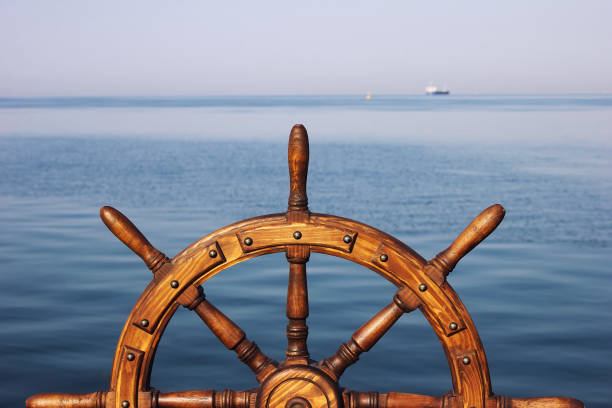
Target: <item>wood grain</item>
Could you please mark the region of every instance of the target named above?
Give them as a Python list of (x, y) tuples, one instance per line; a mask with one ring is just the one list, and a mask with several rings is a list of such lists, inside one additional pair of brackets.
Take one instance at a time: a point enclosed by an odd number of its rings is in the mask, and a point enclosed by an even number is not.
[(321, 361), (319, 367), (329, 375), (336, 381), (338, 380), (347, 367), (353, 364), (358, 360), (361, 353), (369, 351), (384, 335), (401, 316), (405, 313), (410, 312), (420, 305), (420, 301), (409, 288), (401, 288), (395, 295), (393, 301), (391, 302), (357, 330), (353, 334), (349, 341), (341, 345), (337, 352), (332, 356)]
[(219, 392), (211, 390), (205, 391), (187, 391), (168, 393), (159, 393), (152, 408), (249, 408), (255, 402), (256, 394), (248, 391), (240, 391), (226, 390)]
[(278, 363), (265, 355), (260, 349), (257, 344), (249, 340), (242, 329), (235, 323), (208, 301), (201, 286), (197, 288), (191, 288), (182, 295), (179, 301), (184, 302), (183, 306), (195, 311), (203, 321), (227, 349), (235, 351), (238, 358), (250, 368), (256, 376), (257, 382), (262, 382), (276, 367)]
[(287, 339), (286, 362), (293, 364), (308, 364), (310, 356), (307, 345), (308, 331), (306, 320), (309, 314), (308, 293), (307, 285), (306, 264), (310, 255), (309, 247), (304, 245), (292, 245), (287, 248), (287, 258), (289, 262), (289, 274), (286, 307), (286, 314), (289, 321), (286, 330)]
[(288, 160), (290, 184), (290, 193), (288, 201), (288, 211), (300, 211), (307, 210), (308, 206), (308, 201), (306, 189), (307, 178), (309, 157), (309, 144), (307, 131), (303, 125), (297, 124), (292, 129), (289, 137), (288, 150)]
[(150, 270), (155, 273), (163, 264), (169, 261), (167, 257), (161, 252), (152, 246), (150, 243), (132, 222), (124, 215), (113, 207), (105, 206), (100, 209), (100, 216), (103, 222), (113, 234), (142, 259)]
[(505, 215), (505, 209), (499, 204), (494, 204), (483, 211), (464, 229), (448, 248), (438, 254), (431, 261), (443, 274), (445, 278), (454, 268), (458, 262), (463, 257), (493, 232), (503, 219)]
[[(351, 251), (357, 239), (357, 234), (353, 231), (349, 229), (328, 228), (322, 225), (315, 229), (311, 228), (309, 222), (300, 223), (296, 221), (286, 222), (280, 225), (265, 226), (250, 228), (238, 234), (237, 237), (244, 252), (253, 252), (268, 248), (272, 248), (281, 245), (294, 246), (302, 243), (308, 245), (315, 242), (328, 246), (332, 249), (347, 252)], [(298, 241), (292, 236), (296, 231), (300, 231), (302, 236)], [(251, 238), (251, 244), (247, 246), (244, 242), (247, 238)], [(345, 236), (350, 236), (350, 242), (348, 243), (343, 240)], [(294, 218), (297, 214), (291, 213), (288, 215)]]
[(266, 379), (259, 389), (257, 397), (256, 408), (342, 408), (342, 398), (336, 382), (319, 369), (306, 365), (293, 365), (281, 368)]
[[(344, 408), (458, 408), (462, 405), (460, 399), (453, 397), (450, 393), (441, 397), (404, 393), (391, 392), (387, 394), (380, 394), (376, 392), (358, 392), (346, 390), (342, 394), (344, 402)], [(584, 404), (576, 399), (560, 397), (518, 398), (514, 398), (498, 395), (491, 396), (486, 399), (485, 408), (584, 408)]]
[(105, 408), (106, 392), (101, 391), (87, 394), (46, 393), (32, 396), (27, 399), (25, 403), (26, 408), (62, 408), (66, 407), (85, 408)]
[[(143, 408), (270, 408), (276, 407), (304, 408), (304, 400), (312, 407), (328, 407), (339, 406), (338, 402), (342, 401), (342, 408), (459, 408), (462, 401), (448, 394), (441, 397), (415, 394), (391, 392), (386, 394), (375, 392), (360, 392), (344, 390), (339, 399), (337, 388), (330, 382), (314, 386), (321, 383), (321, 378), (314, 374), (303, 375), (299, 370), (280, 374), (269, 384), (264, 385), (260, 399), (257, 392), (225, 390), (220, 392), (209, 390), (170, 392), (149, 391), (140, 393), (138, 407)], [(87, 394), (69, 394), (49, 393), (32, 396), (25, 403), (26, 408), (110, 408), (108, 402), (115, 399), (112, 392), (99, 392)], [(485, 408), (585, 408), (584, 404), (579, 400), (563, 397), (514, 398), (498, 395), (487, 397)], [(270, 395), (270, 390), (275, 388), (276, 394)]]

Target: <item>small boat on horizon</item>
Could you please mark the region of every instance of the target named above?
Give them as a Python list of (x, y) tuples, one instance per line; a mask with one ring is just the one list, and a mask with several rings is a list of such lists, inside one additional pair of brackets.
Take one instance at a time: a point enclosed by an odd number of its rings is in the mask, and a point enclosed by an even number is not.
[(425, 94), (428, 95), (447, 95), (451, 92), (446, 88), (446, 86), (442, 89), (440, 89), (436, 86), (430, 83), (430, 85), (425, 88)]

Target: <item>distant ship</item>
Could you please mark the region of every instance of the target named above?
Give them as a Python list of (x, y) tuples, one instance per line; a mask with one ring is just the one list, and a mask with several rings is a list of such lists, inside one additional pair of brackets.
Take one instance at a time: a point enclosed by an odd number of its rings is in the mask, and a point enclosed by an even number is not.
[(447, 95), (451, 92), (445, 87), (444, 89), (440, 89), (436, 86), (432, 84), (431, 84), (425, 88), (425, 94), (428, 95)]

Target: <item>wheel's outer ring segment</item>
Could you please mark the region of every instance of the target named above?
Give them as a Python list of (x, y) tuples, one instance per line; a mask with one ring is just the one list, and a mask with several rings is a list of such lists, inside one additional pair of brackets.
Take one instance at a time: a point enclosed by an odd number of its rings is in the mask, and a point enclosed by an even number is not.
[[(312, 213), (306, 222), (288, 223), (286, 214), (274, 214), (249, 219), (227, 226), (197, 241), (176, 256), (164, 267), (158, 271), (135, 305), (121, 333), (114, 359), (110, 388), (115, 400), (106, 406), (120, 408), (123, 401), (129, 401), (131, 408), (138, 405), (139, 393), (145, 394), (150, 388), (150, 375), (157, 346), (167, 324), (179, 305), (178, 298), (187, 287), (199, 285), (223, 270), (235, 264), (261, 255), (286, 251), (288, 245), (309, 245), (311, 251), (343, 258), (372, 270), (399, 287), (409, 287), (421, 300), (420, 308), (440, 340), (449, 364), (455, 394), (465, 408), (485, 408), (485, 398), (492, 394), (486, 357), (477, 331), (464, 305), (448, 283), (438, 286), (424, 271), (426, 260), (409, 247), (387, 234), (364, 224), (336, 216)], [(301, 238), (297, 241), (292, 234), (296, 231), (301, 231)], [(251, 246), (244, 243), (246, 236), (252, 240)], [(418, 290), (421, 284), (426, 284), (427, 290)]]

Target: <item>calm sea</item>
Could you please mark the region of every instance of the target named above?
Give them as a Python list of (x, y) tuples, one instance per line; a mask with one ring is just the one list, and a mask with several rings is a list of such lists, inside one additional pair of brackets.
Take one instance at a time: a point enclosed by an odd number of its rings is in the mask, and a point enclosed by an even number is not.
[[(288, 194), (286, 139), (293, 123), (304, 123), (310, 132), (311, 154), (308, 186), (311, 210), (353, 218), (389, 232), (428, 258), (445, 248), (476, 214), (495, 202), (504, 205), (508, 213), (497, 231), (461, 261), (449, 279), (471, 313), (485, 345), (495, 393), (519, 397), (561, 395), (582, 399), (590, 407), (608, 407), (612, 394), (612, 96), (375, 96), (368, 102), (361, 96), (235, 97), (186, 98), (80, 98), (0, 99), (0, 351), (1, 406), (20, 407), (27, 396), (39, 392), (88, 392), (107, 389), (114, 349), (125, 319), (152, 276), (142, 262), (107, 231), (97, 216), (99, 207), (109, 204), (125, 212), (157, 248), (171, 256), (201, 237), (229, 223), (256, 215), (284, 211)], [(328, 357), (367, 319), (390, 301), (395, 289), (376, 274), (348, 262), (314, 254), (308, 264), (311, 313), (309, 346), (314, 359)], [(342, 385), (357, 390), (393, 391), (440, 395), (452, 388), (448, 366), (439, 342), (423, 316), (417, 312), (404, 316), (376, 346), (344, 374)], [(285, 346), (284, 306), (288, 267), (283, 254), (266, 256), (235, 266), (204, 284), (210, 301), (234, 320), (273, 358), (282, 359)], [(200, 389), (246, 389), (257, 385), (249, 370), (219, 343), (194, 313), (179, 309), (161, 340), (151, 384), (161, 391)]]

